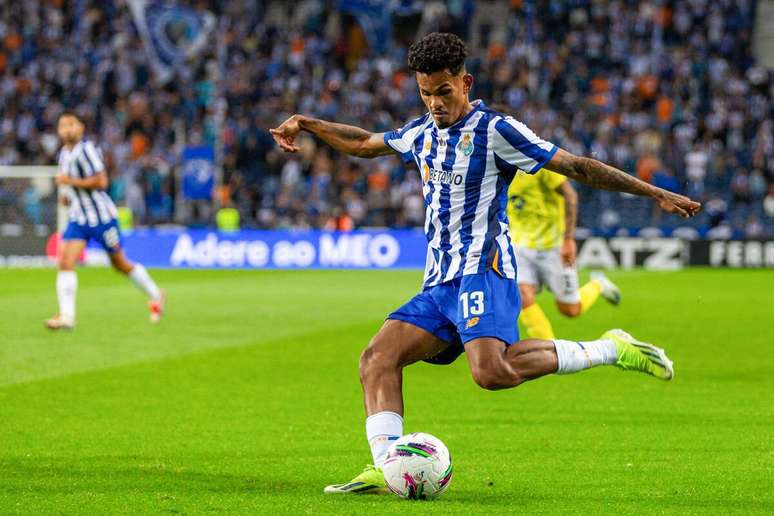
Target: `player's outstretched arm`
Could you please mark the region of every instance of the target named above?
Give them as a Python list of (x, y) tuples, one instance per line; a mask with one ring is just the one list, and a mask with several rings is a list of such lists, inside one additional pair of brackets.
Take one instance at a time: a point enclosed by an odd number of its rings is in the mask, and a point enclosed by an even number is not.
[(360, 157), (369, 158), (390, 154), (393, 150), (385, 144), (383, 133), (372, 133), (358, 127), (321, 120), (296, 114), (292, 116), (276, 128), (269, 130), (275, 141), (285, 152), (296, 152), (300, 149), (294, 142), (297, 135), (301, 130), (310, 132), (338, 151), (347, 154)]
[(695, 216), (701, 208), (701, 204), (686, 197), (651, 185), (625, 172), (591, 158), (577, 156), (560, 148), (545, 167), (578, 181), (598, 189), (624, 192), (653, 198), (661, 208), (670, 213), (675, 213), (685, 217)]

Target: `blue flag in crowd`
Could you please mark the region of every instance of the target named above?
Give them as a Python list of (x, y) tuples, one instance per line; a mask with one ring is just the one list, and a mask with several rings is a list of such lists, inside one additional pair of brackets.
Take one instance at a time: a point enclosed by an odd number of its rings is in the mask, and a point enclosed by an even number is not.
[(142, 39), (157, 82), (163, 84), (172, 79), (176, 68), (183, 65), (186, 60), (197, 55), (205, 45), (215, 24), (215, 18), (210, 12), (195, 10), (187, 7), (172, 5), (158, 0), (127, 0), (139, 34)]
[(339, 8), (341, 11), (355, 16), (369, 43), (369, 44), (376, 54), (381, 54), (387, 50), (386, 46), (389, 42), (391, 37), (392, 22), (390, 8), (390, 2), (387, 0), (339, 0)]
[(182, 154), (182, 170), (183, 186), (182, 188), (184, 197), (190, 200), (211, 200), (213, 191), (215, 175), (215, 159), (213, 146), (199, 146), (197, 147), (186, 147)]

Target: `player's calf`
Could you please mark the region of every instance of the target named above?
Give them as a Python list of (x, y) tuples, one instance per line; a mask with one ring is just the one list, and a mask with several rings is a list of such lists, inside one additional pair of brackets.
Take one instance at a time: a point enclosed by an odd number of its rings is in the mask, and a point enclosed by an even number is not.
[(446, 344), (428, 332), (403, 321), (390, 319), (386, 321), (377, 334), (373, 337), (361, 356), (359, 366), (360, 378), (364, 393), (366, 413), (373, 414), (383, 411), (390, 411), (402, 414), (403, 407), (401, 390), (402, 380), (402, 369), (406, 366), (418, 361), (435, 356), (446, 348)]
[(504, 367), (489, 367), (478, 369), (471, 369), (471, 375), (476, 384), (483, 389), (493, 391), (506, 389), (516, 387), (522, 382), (515, 373), (506, 371)]
[(122, 250), (118, 249), (110, 254), (110, 259), (113, 266), (117, 271), (127, 275), (134, 284), (149, 297), (148, 305), (150, 321), (156, 323), (160, 321), (163, 315), (166, 301), (164, 292), (158, 287), (142, 264), (138, 263), (133, 263), (127, 259)]
[(109, 255), (111, 264), (115, 270), (123, 274), (128, 275), (130, 274), (135, 265), (127, 259), (123, 251), (119, 251), (110, 253)]

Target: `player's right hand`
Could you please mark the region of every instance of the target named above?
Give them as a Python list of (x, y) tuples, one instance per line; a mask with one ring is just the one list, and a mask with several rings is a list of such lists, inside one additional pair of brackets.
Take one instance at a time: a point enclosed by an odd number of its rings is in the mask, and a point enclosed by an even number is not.
[(577, 256), (577, 245), (574, 238), (565, 238), (561, 246), (560, 251), (560, 256), (562, 263), (566, 266), (574, 266), (576, 262)]
[(60, 197), (59, 195), (59, 200), (60, 204), (66, 207), (69, 207), (71, 203), (70, 198), (66, 195), (61, 195)]
[(669, 213), (677, 214), (685, 218), (691, 217), (697, 214), (701, 208), (701, 204), (685, 196), (664, 190), (661, 190), (656, 198), (656, 200), (661, 208)]
[(301, 129), (299, 122), (299, 115), (293, 115), (276, 128), (270, 129), (270, 132), (275, 141), (283, 151), (294, 153), (299, 151), (300, 149), (294, 142), (295, 138)]

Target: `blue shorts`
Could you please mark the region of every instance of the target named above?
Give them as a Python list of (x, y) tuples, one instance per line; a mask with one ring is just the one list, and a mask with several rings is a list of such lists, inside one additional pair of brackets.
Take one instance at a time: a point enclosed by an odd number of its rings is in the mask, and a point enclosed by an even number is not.
[(509, 345), (519, 341), (518, 319), (521, 303), (518, 287), (516, 280), (504, 278), (492, 269), (487, 272), (465, 276), (434, 286), (427, 288), (415, 296), (407, 303), (389, 315), (387, 319), (404, 321), (427, 331), (450, 345), (447, 349), (426, 361), (437, 364), (447, 364), (453, 362), (464, 350), (464, 345), (471, 340), (483, 337), (494, 337)]
[(93, 240), (100, 244), (103, 249), (109, 253), (115, 253), (121, 251), (121, 236), (116, 219), (112, 219), (109, 223), (99, 225), (94, 227), (86, 225), (82, 225), (72, 221), (69, 222), (62, 236), (62, 240), (82, 240), (86, 241)]

